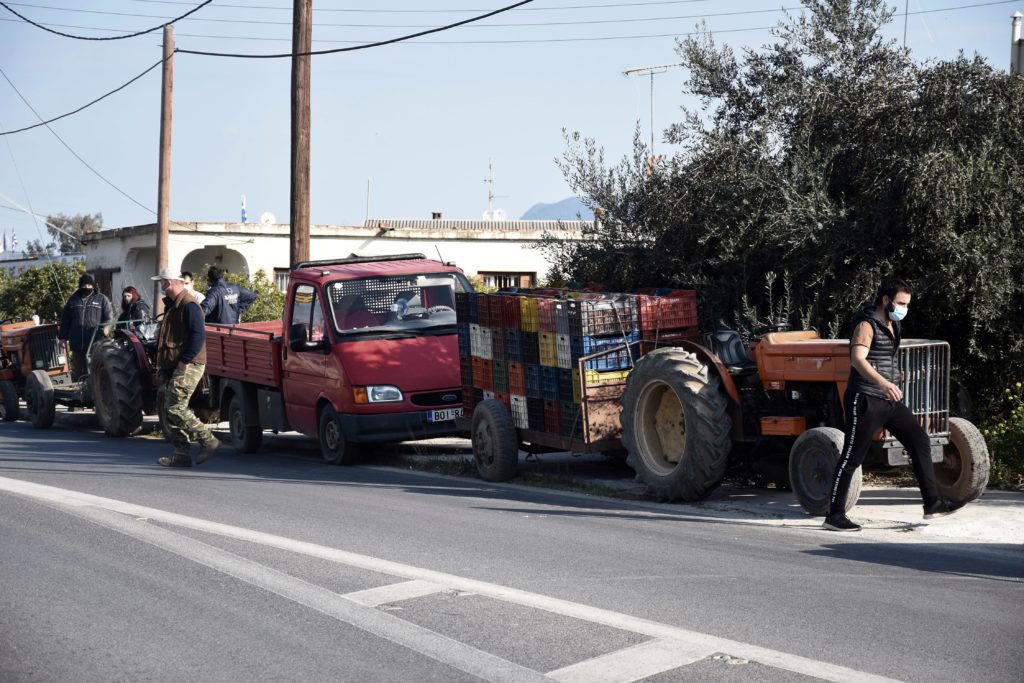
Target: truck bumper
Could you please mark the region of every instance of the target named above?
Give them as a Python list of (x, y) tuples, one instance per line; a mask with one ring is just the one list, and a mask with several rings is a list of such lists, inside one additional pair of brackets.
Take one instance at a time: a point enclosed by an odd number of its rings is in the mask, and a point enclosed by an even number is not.
[(375, 415), (362, 415), (342, 414), (337, 417), (347, 440), (354, 443), (386, 443), (461, 435), (467, 433), (457, 427), (455, 421), (433, 423), (427, 421), (425, 411), (410, 412)]

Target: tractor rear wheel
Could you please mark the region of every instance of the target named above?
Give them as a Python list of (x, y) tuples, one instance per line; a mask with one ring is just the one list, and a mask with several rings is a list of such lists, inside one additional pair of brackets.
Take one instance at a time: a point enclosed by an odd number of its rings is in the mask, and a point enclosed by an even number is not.
[(663, 501), (696, 501), (704, 498), (719, 485), (725, 474), (731, 447), (730, 434), (732, 421), (727, 413), (728, 399), (717, 376), (694, 354), (679, 348), (664, 348), (647, 353), (636, 364), (628, 378), (622, 400), (622, 425), (623, 443), (628, 453), (627, 461), (654, 496)]
[(50, 428), (53, 424), (55, 417), (55, 396), (52, 382), (48, 374), (43, 370), (35, 370), (26, 377), (25, 395), (27, 419), (34, 427), (42, 429)]
[(516, 429), (512, 417), (503, 402), (497, 399), (486, 399), (474, 407), (470, 431), (475, 462), (479, 475), (486, 481), (497, 482), (508, 481), (515, 476), (518, 464), (519, 446)]
[[(819, 516), (826, 515), (829, 510), (834, 475), (843, 445), (844, 437), (843, 432), (837, 429), (828, 427), (816, 427), (806, 431), (798, 437), (790, 452), (789, 463), (789, 472), (790, 484), (800, 504), (809, 514)], [(862, 485), (862, 470), (858, 467), (853, 475), (849, 490), (843, 503), (843, 510), (848, 511), (854, 507), (859, 497)]]
[(956, 502), (971, 502), (982, 495), (989, 480), (990, 460), (988, 450), (984, 438), (975, 425), (963, 418), (950, 418), (950, 441), (943, 449), (943, 462), (933, 464), (936, 483), (940, 496)]
[(16, 386), (11, 380), (0, 380), (0, 418), (4, 421), (14, 421), (18, 419), (20, 414), (20, 408), (19, 399)]
[(114, 339), (102, 339), (93, 346), (90, 374), (95, 412), (105, 433), (114, 437), (125, 437), (134, 433), (141, 427), (143, 419), (141, 381), (137, 360), (132, 348)]

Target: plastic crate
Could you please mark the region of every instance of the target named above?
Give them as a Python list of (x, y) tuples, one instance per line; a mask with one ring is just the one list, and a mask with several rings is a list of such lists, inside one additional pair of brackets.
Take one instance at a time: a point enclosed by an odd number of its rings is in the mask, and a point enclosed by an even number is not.
[(560, 408), (561, 428), (561, 435), (568, 436), (574, 438), (582, 438), (582, 407), (578, 404), (567, 402), (561, 402)]
[(514, 394), (526, 395), (526, 388), (525, 371), (522, 363), (514, 362), (509, 362), (507, 365), (509, 393)]
[(527, 399), (524, 395), (511, 394), (510, 397), (511, 410), (513, 421), (516, 427), (522, 429), (529, 429), (527, 406)]
[(539, 349), (539, 333), (524, 331), (522, 334), (522, 362), (540, 364)]
[(460, 370), (461, 384), (468, 386), (473, 386), (473, 368), (472, 357), (460, 357)]
[(572, 401), (574, 396), (572, 370), (562, 368), (558, 368), (558, 400), (563, 401)]
[(509, 389), (507, 363), (502, 360), (495, 360), (492, 362), (493, 384), (493, 388), (495, 392), (508, 393)]
[(530, 296), (520, 296), (521, 318), (521, 330), (531, 332), (538, 332), (538, 313), (537, 298)]
[(556, 299), (545, 298), (537, 299), (538, 332), (556, 332)]
[(614, 299), (583, 299), (567, 302), (567, 314), (568, 334), (575, 336), (589, 336), (593, 337), (615, 335), (635, 332), (638, 328), (635, 297), (631, 295), (620, 295)]
[(607, 352), (600, 356), (585, 361), (585, 369), (601, 371), (631, 369), (640, 352), (637, 346), (627, 347), (627, 343), (639, 341), (640, 335), (638, 331), (629, 334), (612, 337), (580, 337), (570, 336), (570, 356), (573, 366), (581, 357), (602, 352)]
[(458, 350), (460, 358), (464, 358), (471, 355), (471, 340), (469, 327), (469, 323), (457, 323)]
[(559, 386), (559, 368), (545, 366), (541, 366), (540, 370), (541, 376), (541, 398), (548, 400), (558, 400)]
[(667, 296), (637, 295), (637, 300), (639, 316), (639, 328), (644, 334), (645, 338), (650, 337), (652, 332), (676, 330), (696, 327), (698, 323), (698, 316), (696, 292), (692, 290), (674, 290), (674, 294)]
[(478, 310), (477, 323), (482, 327), (491, 327), (490, 303), (492, 298), (489, 294), (478, 294), (477, 304)]
[(601, 386), (619, 384), (625, 384), (632, 369), (616, 370), (607, 371), (585, 370), (585, 381), (588, 386)]
[(506, 360), (504, 328), (494, 327), (490, 328), (491, 336), (491, 350), (492, 358), (496, 360)]
[(541, 398), (541, 388), (540, 369), (542, 366), (528, 363), (524, 365), (524, 370), (526, 389), (526, 394), (528, 397)]
[(579, 370), (574, 368), (570, 371), (572, 380), (572, 401), (575, 405), (581, 403), (582, 393), (582, 383), (580, 377)]
[(545, 431), (545, 403), (543, 399), (527, 397), (527, 409), (529, 429), (541, 432)]
[[(520, 329), (521, 325), (521, 316), (520, 297), (515, 295), (501, 295), (496, 297), (500, 302), (501, 327), (508, 329)], [(493, 317), (493, 307), (492, 309), (492, 319)]]
[(557, 335), (553, 332), (538, 332), (539, 358), (539, 363), (543, 365), (555, 367), (559, 366), (557, 351)]
[(572, 356), (572, 350), (571, 337), (567, 334), (556, 334), (556, 365), (561, 368), (570, 369), (574, 368), (574, 361), (580, 356), (577, 356), (575, 360)]
[(512, 411), (511, 410), (510, 395), (506, 392), (500, 392), (494, 391), (494, 398), (502, 402), (505, 406), (506, 410)]
[(490, 399), (494, 399), (496, 394), (491, 390), (482, 390), (482, 399), (485, 400)]
[(458, 322), (467, 324), (470, 323), (478, 323), (478, 294), (474, 292), (455, 292), (455, 308)]
[(483, 358), (491, 359), (493, 357), (492, 350), (492, 337), (491, 328), (475, 324), (470, 324), (470, 347), (471, 355)]
[(523, 362), (522, 337), (522, 331), (518, 329), (504, 329), (505, 345), (505, 356), (508, 361)]
[(543, 431), (554, 434), (560, 434), (561, 430), (561, 410), (560, 402), (556, 400), (545, 400), (544, 404), (545, 410), (545, 427)]
[(570, 301), (556, 301), (554, 305), (554, 313), (555, 327), (554, 331), (558, 334), (570, 334), (568, 311)]
[(494, 391), (493, 382), (493, 364), (491, 360), (477, 357), (472, 357), (472, 364), (473, 386), (486, 390)]

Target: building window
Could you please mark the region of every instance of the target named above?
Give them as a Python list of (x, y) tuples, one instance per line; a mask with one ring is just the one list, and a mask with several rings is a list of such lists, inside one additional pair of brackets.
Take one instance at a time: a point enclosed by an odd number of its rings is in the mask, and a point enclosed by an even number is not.
[(280, 291), (286, 291), (289, 281), (290, 269), (286, 268), (274, 268), (274, 282)]
[(479, 275), (483, 278), (485, 287), (489, 288), (524, 287), (533, 287), (536, 282), (536, 273), (524, 272), (480, 272)]

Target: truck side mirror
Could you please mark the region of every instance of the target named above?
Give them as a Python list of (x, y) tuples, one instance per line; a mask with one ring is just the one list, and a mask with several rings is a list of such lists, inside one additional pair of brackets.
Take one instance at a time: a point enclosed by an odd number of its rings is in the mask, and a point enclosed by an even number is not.
[(293, 351), (299, 352), (304, 351), (318, 350), (324, 347), (324, 341), (309, 341), (308, 326), (304, 323), (293, 323), (290, 328), (289, 343), (289, 348)]

